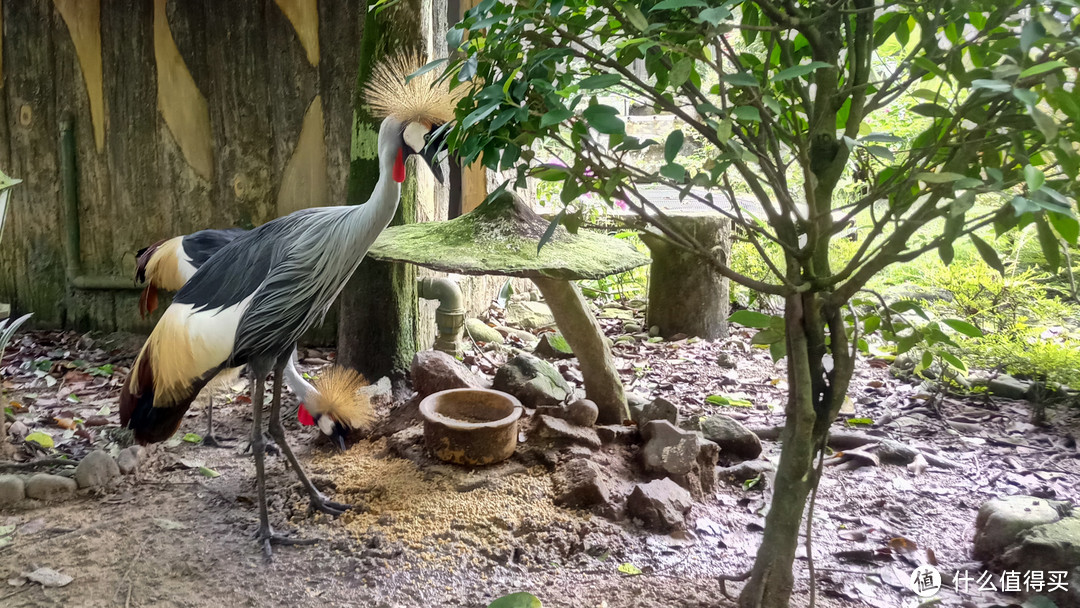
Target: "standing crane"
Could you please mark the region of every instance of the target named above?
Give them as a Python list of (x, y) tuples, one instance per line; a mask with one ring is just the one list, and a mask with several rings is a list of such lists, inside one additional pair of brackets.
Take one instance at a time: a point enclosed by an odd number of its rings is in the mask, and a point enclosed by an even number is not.
[(292, 351), (303, 333), (322, 320), (378, 235), (387, 227), (396, 212), (409, 155), (421, 156), (441, 182), (441, 174), (432, 160), (443, 144), (441, 125), (452, 119), (458, 95), (436, 84), (433, 71), (405, 80), (417, 67), (416, 59), (399, 55), (377, 65), (365, 93), (374, 114), (384, 116), (377, 139), (380, 176), (368, 201), (362, 205), (304, 209), (272, 221), (236, 238), (207, 260), (177, 294), (151, 334), (137, 358), (120, 395), (121, 420), (141, 443), (160, 442), (175, 433), (183, 416), (200, 390), (223, 369), (248, 365), (253, 374), (252, 407), (253, 415), (252, 450), (255, 461), (259, 514), (258, 538), (269, 558), (272, 544), (297, 542), (274, 533), (270, 526), (266, 501), (263, 424), (264, 380), (271, 370), (274, 376), (268, 429), (309, 495), (311, 508), (336, 516), (351, 506), (329, 500), (315, 487), (288, 445), (280, 418), (281, 382)]

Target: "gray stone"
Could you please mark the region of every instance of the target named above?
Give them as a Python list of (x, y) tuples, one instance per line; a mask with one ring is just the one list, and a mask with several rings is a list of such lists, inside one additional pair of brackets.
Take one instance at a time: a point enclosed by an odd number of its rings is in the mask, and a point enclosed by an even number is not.
[(693, 505), (693, 500), (689, 492), (670, 479), (658, 479), (645, 484), (640, 484), (635, 487), (627, 500), (627, 512), (630, 517), (641, 521), (646, 528), (660, 532), (668, 532), (686, 527), (685, 517)]
[(465, 326), (469, 335), (477, 342), (484, 343), (496, 343), (501, 344), (505, 342), (502, 334), (479, 319), (473, 318), (468, 318), (465, 322)]
[(500, 325), (493, 328), (506, 338), (513, 337), (527, 345), (537, 342), (538, 338), (533, 334), (527, 331)]
[(558, 333), (546, 332), (548, 333), (541, 334), (540, 338), (533, 351), (535, 355), (550, 359), (566, 359), (575, 357), (573, 352), (562, 335)]
[(510, 325), (532, 330), (550, 326), (556, 323), (548, 305), (542, 302), (520, 301), (515, 301), (508, 304), (506, 310), (506, 321)]
[(75, 480), (61, 476), (42, 473), (38, 473), (29, 478), (25, 485), (26, 497), (34, 499), (48, 501), (68, 498), (76, 492), (78, 485)]
[(383, 407), (391, 405), (393, 401), (392, 382), (387, 376), (379, 379), (376, 383), (363, 387), (357, 391), (366, 396), (373, 407)]
[(134, 473), (138, 469), (142, 462), (145, 452), (145, 447), (134, 445), (120, 451), (117, 457), (118, 470), (124, 475), (129, 475)]
[(586, 458), (576, 458), (559, 467), (553, 477), (555, 496), (554, 501), (557, 505), (575, 508), (586, 508), (606, 504), (610, 501), (610, 493), (601, 468), (597, 464)]
[(666, 420), (654, 420), (642, 427), (642, 435), (646, 441), (641, 453), (645, 472), (669, 476), (689, 491), (694, 497), (699, 499), (712, 492), (716, 484), (716, 466), (720, 451), (719, 447), (714, 443), (704, 439), (700, 433), (679, 429)]
[(644, 407), (650, 403), (651, 399), (638, 393), (632, 392), (627, 392), (626, 395), (628, 406), (632, 421), (637, 422)]
[(660, 330), (659, 326), (653, 325), (648, 329), (648, 333), (649, 337), (660, 337)]
[(562, 446), (569, 445), (581, 445), (593, 449), (601, 448), (601, 442), (595, 429), (573, 425), (565, 420), (546, 415), (538, 415), (535, 431), (538, 437), (547, 442)]
[(637, 443), (640, 438), (640, 434), (636, 426), (626, 425), (598, 425), (595, 428), (601, 440), (604, 444), (616, 444), (629, 445)]
[(1004, 398), (1011, 399), (1022, 399), (1026, 397), (1031, 389), (1032, 383), (1019, 379), (1007, 374), (1003, 374), (991, 379), (988, 383), (988, 391), (993, 395)]
[(422, 397), (444, 390), (460, 388), (485, 388), (485, 384), (479, 377), (449, 354), (440, 351), (429, 350), (416, 353), (412, 362), (410, 371), (414, 390)]
[(541, 405), (558, 405), (574, 394), (573, 390), (555, 368), (549, 363), (531, 355), (520, 354), (507, 361), (495, 374), (493, 388), (509, 393), (518, 398), (525, 407), (534, 408)]
[(739, 422), (727, 416), (721, 415), (715, 415), (704, 419), (700, 423), (700, 429), (705, 438), (719, 445), (722, 453), (733, 455), (741, 459), (747, 460), (756, 458), (762, 453), (762, 446), (759, 438), (751, 431)]
[(0, 506), (15, 504), (20, 501), (25, 497), (25, 484), (22, 478), (17, 475), (0, 475)]
[(578, 399), (567, 406), (564, 418), (577, 426), (591, 427), (595, 424), (598, 418), (598, 406), (592, 401), (588, 399)]
[(975, 524), (974, 550), (973, 554), (977, 559), (990, 560), (1001, 556), (1007, 548), (1017, 542), (1022, 533), (1036, 526), (1056, 522), (1061, 519), (1067, 503), (1019, 495), (995, 499), (986, 502), (980, 507)]
[(640, 324), (632, 322), (625, 322), (622, 327), (623, 332), (629, 334), (638, 333), (642, 331), (642, 327)]
[(749, 460), (727, 467), (717, 468), (716, 473), (719, 480), (737, 485), (740, 485), (746, 481), (752, 479), (757, 478), (760, 474), (774, 471), (775, 467), (771, 462), (762, 460)]
[(29, 432), (29, 428), (21, 420), (17, 420), (8, 427), (8, 432), (11, 437), (18, 439), (24, 438)]
[(120, 476), (120, 471), (116, 461), (109, 454), (102, 450), (95, 450), (84, 457), (77, 466), (75, 472), (75, 479), (80, 488), (91, 488), (105, 486), (112, 480)]
[[(1000, 561), (1003, 566), (1008, 569), (1049, 572), (1054, 571), (1075, 571), (1080, 568), (1080, 514), (1074, 513), (1055, 522), (1035, 526), (1020, 535), (1019, 543), (1007, 550)], [(1074, 603), (1059, 603), (1059, 605), (1077, 605)]]
[(678, 420), (678, 408), (671, 402), (661, 397), (659, 397), (643, 407), (637, 420), (639, 428), (652, 421), (657, 420), (665, 420), (676, 426)]
[(729, 369), (733, 369), (737, 367), (737, 361), (730, 353), (722, 352), (717, 355), (717, 365), (722, 368)]

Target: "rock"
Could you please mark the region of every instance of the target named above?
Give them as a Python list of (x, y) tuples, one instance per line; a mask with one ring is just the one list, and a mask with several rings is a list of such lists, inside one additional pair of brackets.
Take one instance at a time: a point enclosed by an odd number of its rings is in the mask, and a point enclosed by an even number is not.
[(532, 330), (550, 326), (556, 323), (548, 305), (542, 302), (522, 301), (515, 301), (508, 304), (506, 310), (506, 321), (510, 325)]
[(712, 492), (716, 484), (716, 465), (719, 457), (720, 449), (716, 444), (703, 438), (698, 432), (679, 429), (666, 420), (654, 420), (642, 427), (642, 435), (646, 441), (641, 453), (645, 470), (650, 473), (667, 475), (684, 487), (696, 498), (700, 499)]
[(9, 474), (7, 475), (0, 475), (0, 506), (15, 504), (20, 501), (25, 497), (25, 484), (22, 478), (18, 476)]
[[(1012, 570), (1049, 572), (1074, 571), (1080, 568), (1080, 513), (1074, 513), (1055, 522), (1035, 526), (1020, 535), (1020, 542), (1005, 552), (1000, 561), (1005, 568)], [(1078, 605), (1073, 602), (1061, 602), (1057, 605)]]
[(717, 355), (717, 365), (722, 368), (729, 369), (735, 369), (737, 366), (737, 361), (733, 356), (726, 352), (722, 352)]
[(988, 391), (993, 395), (1004, 398), (1011, 399), (1022, 399), (1026, 397), (1031, 389), (1032, 383), (1018, 379), (1008, 374), (1002, 374), (988, 381)]
[(631, 392), (627, 392), (626, 395), (628, 406), (632, 421), (637, 422), (644, 407), (652, 401), (649, 398), (638, 393)]
[(588, 399), (578, 399), (567, 406), (564, 418), (575, 425), (586, 427), (592, 427), (596, 422), (598, 418), (598, 406), (592, 401)]
[(642, 327), (640, 324), (632, 322), (625, 322), (622, 327), (624, 333), (630, 334), (639, 333), (642, 331)]
[(79, 487), (75, 480), (61, 476), (42, 473), (38, 473), (29, 478), (25, 485), (26, 497), (34, 499), (48, 501), (68, 498), (73, 495)]
[(493, 328), (506, 338), (513, 337), (527, 345), (534, 343), (539, 339), (535, 335), (527, 331), (500, 325)]
[(566, 359), (574, 357), (573, 353), (562, 334), (548, 332), (541, 335), (539, 341), (532, 352), (538, 356), (553, 359)]
[(725, 415), (715, 415), (704, 419), (700, 423), (700, 430), (705, 438), (718, 444), (723, 454), (731, 454), (741, 459), (748, 460), (756, 458), (762, 453), (762, 446), (759, 438), (752, 432), (739, 422)]
[(520, 354), (507, 361), (495, 374), (493, 388), (509, 393), (518, 398), (525, 407), (534, 408), (541, 405), (558, 405), (574, 394), (573, 390), (555, 368), (545, 361), (530, 355)]
[(416, 353), (411, 365), (411, 375), (414, 389), (422, 397), (444, 390), (459, 388), (484, 388), (485, 384), (478, 376), (450, 355), (440, 351), (429, 350)]
[(602, 446), (596, 430), (587, 427), (575, 426), (562, 419), (546, 415), (538, 415), (535, 432), (542, 440), (559, 445), (581, 445), (593, 449), (598, 449)]
[(760, 474), (775, 471), (775, 467), (771, 462), (762, 460), (748, 460), (728, 467), (723, 467), (716, 470), (716, 473), (719, 480), (737, 485), (740, 485), (746, 481), (752, 479), (757, 478)]
[(657, 420), (665, 420), (669, 422), (673, 425), (676, 425), (678, 420), (678, 408), (671, 402), (661, 397), (659, 397), (643, 407), (637, 421), (640, 428), (652, 421)]
[(367, 397), (372, 407), (383, 407), (391, 405), (394, 400), (391, 380), (387, 377), (382, 377), (375, 383), (363, 387), (358, 391)]
[(73, 577), (49, 568), (39, 568), (34, 571), (24, 575), (29, 580), (37, 583), (44, 587), (62, 587), (68, 585), (73, 581)]
[(659, 326), (654, 325), (648, 328), (648, 333), (649, 337), (660, 337), (660, 330)]
[(554, 475), (553, 480), (555, 495), (554, 501), (556, 505), (578, 508), (586, 508), (599, 505), (607, 504), (610, 499), (609, 490), (606, 483), (602, 469), (597, 464), (586, 458), (576, 458), (559, 467)]
[(638, 443), (640, 438), (640, 434), (636, 426), (628, 425), (597, 425), (595, 428), (603, 444), (614, 444), (629, 445)]
[(106, 486), (111, 480), (120, 476), (120, 471), (116, 461), (106, 452), (102, 450), (95, 450), (84, 457), (77, 466), (75, 472), (75, 479), (80, 488), (90, 488)]
[(686, 527), (685, 517), (693, 504), (691, 494), (670, 479), (659, 479), (635, 486), (627, 501), (627, 512), (630, 517), (641, 521), (646, 528), (660, 532), (668, 532)]
[(145, 447), (134, 445), (120, 451), (117, 457), (118, 470), (124, 475), (129, 475), (137, 471), (142, 462), (145, 452)]
[(987, 501), (980, 507), (975, 524), (974, 550), (973, 554), (977, 559), (990, 560), (1002, 555), (1008, 547), (1017, 542), (1021, 534), (1034, 527), (1055, 522), (1061, 519), (1066, 503), (1019, 495)]
[(501, 344), (505, 342), (502, 334), (479, 319), (473, 318), (468, 318), (465, 322), (465, 327), (468, 333), (476, 342), (485, 343), (494, 343)]
[(28, 427), (21, 420), (17, 420), (11, 424), (8, 429), (8, 433), (13, 437), (17, 439), (23, 439), (29, 432)]

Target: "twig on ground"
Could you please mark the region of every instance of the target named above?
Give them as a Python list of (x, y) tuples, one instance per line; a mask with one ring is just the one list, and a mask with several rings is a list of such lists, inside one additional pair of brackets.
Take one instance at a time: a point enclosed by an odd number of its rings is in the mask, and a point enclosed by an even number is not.
[(22, 463), (0, 463), (0, 471), (7, 470), (22, 470), (55, 466), (77, 466), (80, 461), (76, 460), (56, 458), (46, 458)]

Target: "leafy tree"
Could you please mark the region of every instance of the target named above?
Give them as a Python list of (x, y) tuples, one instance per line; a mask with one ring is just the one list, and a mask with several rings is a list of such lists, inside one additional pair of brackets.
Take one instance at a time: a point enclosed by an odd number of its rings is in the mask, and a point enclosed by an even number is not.
[[(1056, 265), (1062, 241), (1075, 245), (1080, 228), (1074, 210), (1078, 186), (1080, 98), (1076, 91), (1080, 21), (1075, 0), (901, 0), (879, 4), (869, 0), (668, 0), (637, 2), (606, 0), (482, 0), (447, 36), (454, 55), (448, 63), (428, 66), (474, 88), (450, 134), (451, 147), (467, 161), (479, 159), (489, 168), (516, 169), (515, 187), (524, 187), (526, 176), (561, 182), (563, 203), (592, 192), (645, 216), (671, 243), (696, 253), (729, 280), (784, 300), (784, 318), (766, 324), (755, 341), (771, 345), (775, 358), (786, 356), (790, 390), (773, 503), (755, 565), (739, 600), (742, 606), (787, 607), (793, 584), (792, 564), (806, 500), (819, 475), (812, 464), (846, 395), (859, 343), (849, 313), (851, 299), (883, 268), (934, 250), (948, 263), (957, 239), (969, 238), (989, 265), (1002, 269), (993, 245), (975, 232), (992, 225), (998, 233), (1035, 223), (1047, 260)], [(640, 191), (645, 184), (664, 184), (730, 218), (772, 271), (763, 281), (739, 274), (676, 227)], [(613, 100), (622, 97), (677, 117), (678, 126), (661, 142), (644, 141), (628, 133)], [(869, 130), (868, 120), (888, 107), (898, 105), (924, 119), (911, 139)], [(830, 260), (829, 245), (853, 218), (868, 216), (871, 222), (848, 260)], [(707, 142), (708, 158), (694, 171), (677, 162), (688, 133)], [(665, 163), (657, 175), (634, 166), (630, 153), (654, 144), (663, 146)], [(749, 191), (760, 212), (737, 202), (735, 191)], [(954, 330), (934, 324), (929, 331), (943, 336)], [(566, 166), (547, 161), (560, 156)]]

